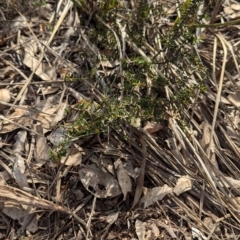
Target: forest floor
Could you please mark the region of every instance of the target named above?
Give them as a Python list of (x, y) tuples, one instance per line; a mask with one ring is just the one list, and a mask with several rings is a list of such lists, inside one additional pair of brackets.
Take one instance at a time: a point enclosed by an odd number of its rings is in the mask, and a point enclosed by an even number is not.
[(240, 111), (240, 73), (239, 68), (240, 44), (240, 4), (235, 1), (186, 1), (181, 0), (131, 1), (118, 0), (100, 1), (89, 0), (27, 1), (0, 1), (0, 208), (0, 239), (104, 239), (137, 239), (141, 240), (160, 239), (205, 239), (240, 239), (240, 233)]

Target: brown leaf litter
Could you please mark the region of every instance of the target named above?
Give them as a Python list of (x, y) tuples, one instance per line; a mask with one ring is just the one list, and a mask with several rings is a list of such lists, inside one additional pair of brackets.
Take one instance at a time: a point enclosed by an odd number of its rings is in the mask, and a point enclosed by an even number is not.
[[(159, 90), (162, 98), (158, 103), (161, 110), (161, 101), (178, 95), (178, 85), (179, 76), (185, 77), (186, 85), (193, 88), (201, 75), (192, 69), (188, 56), (181, 59), (184, 70), (174, 60), (164, 65), (169, 56), (169, 49), (165, 49), (160, 39), (171, 31), (183, 1), (148, 1), (149, 10), (145, 22), (138, 21), (135, 14), (141, 7), (138, 1), (121, 1), (110, 11), (116, 13), (114, 20), (104, 17), (99, 8), (107, 8), (106, 4), (100, 5), (93, 1), (46, 1), (45, 5), (34, 6), (32, 1), (22, 4), (17, 1), (7, 1), (0, 10), (2, 19), (0, 37), (1, 58), (0, 69), (0, 206), (0, 239), (7, 239), (51, 239), (233, 239), (237, 239), (240, 232), (240, 196), (239, 101), (239, 37), (238, 24), (207, 29), (208, 19), (204, 19), (200, 34), (196, 31), (199, 41), (193, 46), (181, 46), (179, 53), (186, 51), (197, 55), (207, 70), (206, 90), (197, 92), (179, 112), (174, 112), (175, 102), (164, 113), (164, 122), (149, 120), (142, 124), (141, 117), (132, 118), (132, 125), (123, 120), (116, 128), (106, 127), (105, 131), (80, 137), (71, 137), (68, 128), (80, 118), (82, 113), (77, 105), (85, 100), (98, 109), (109, 90), (117, 89), (115, 97), (122, 103), (125, 93), (119, 86), (126, 80), (122, 60), (132, 55), (141, 56), (147, 63), (151, 63), (150, 72), (145, 72), (146, 82), (135, 87), (137, 99), (142, 97), (142, 85), (149, 100), (153, 92), (153, 76), (166, 77), (170, 83)], [(240, 5), (235, 1), (220, 1), (214, 5), (214, 1), (210, 1), (208, 6), (202, 6), (211, 17), (209, 24), (227, 23), (238, 19)], [(91, 33), (99, 25), (114, 38), (112, 46), (100, 46)], [(137, 38), (142, 39), (141, 45), (133, 42), (129, 34), (131, 27), (141, 33)], [(155, 14), (154, 9), (159, 10), (162, 14)], [(133, 23), (129, 29), (130, 19)]]

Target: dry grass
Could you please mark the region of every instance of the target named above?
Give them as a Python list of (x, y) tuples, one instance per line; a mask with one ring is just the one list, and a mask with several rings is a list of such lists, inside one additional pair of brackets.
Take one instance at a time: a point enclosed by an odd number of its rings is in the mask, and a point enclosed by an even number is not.
[(147, 4), (143, 1), (69, 1), (25, 3), (21, 5), (16, 1), (0, 2), (2, 19), (1, 24), (0, 55), (1, 87), (10, 90), (11, 100), (0, 99), (0, 137), (0, 204), (2, 211), (0, 215), (0, 238), (5, 239), (190, 239), (238, 239), (240, 218), (239, 109), (239, 21), (237, 16), (239, 4), (222, 1), (194, 1), (188, 5), (182, 1), (152, 1)]

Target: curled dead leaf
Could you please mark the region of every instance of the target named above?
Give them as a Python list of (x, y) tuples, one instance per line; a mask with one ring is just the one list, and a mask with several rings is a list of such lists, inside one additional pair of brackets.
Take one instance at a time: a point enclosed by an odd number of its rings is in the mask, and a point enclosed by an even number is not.
[(139, 204), (140, 205), (144, 204), (143, 205), (143, 208), (145, 208), (153, 204), (158, 201), (163, 199), (167, 194), (172, 192), (172, 188), (165, 184), (163, 187), (156, 187), (151, 189), (147, 189), (147, 193), (140, 199)]
[(150, 134), (152, 134), (162, 129), (163, 127), (162, 125), (156, 122), (147, 122), (143, 129), (145, 130)]
[(10, 89), (0, 89), (0, 101), (9, 102), (10, 102), (11, 98), (11, 94), (9, 90)]
[(159, 237), (160, 233), (160, 232), (156, 224), (151, 222), (143, 222), (137, 219), (135, 223), (136, 234), (137, 234), (139, 240), (144, 240), (157, 239)]
[[(0, 89), (0, 101), (2, 101), (8, 103), (10, 102), (11, 98), (11, 94), (9, 90), (10, 89)], [(0, 104), (0, 111), (4, 110), (6, 107), (4, 104)]]
[(123, 200), (125, 201), (128, 192), (131, 192), (132, 186), (131, 180), (126, 169), (124, 168), (122, 163), (120, 159), (118, 159), (117, 162), (118, 166), (116, 168), (117, 176), (119, 184), (121, 188), (122, 192), (124, 196)]
[(121, 190), (119, 185), (117, 181), (111, 174), (104, 172), (98, 168), (91, 166), (84, 167), (79, 170), (79, 173), (80, 179), (83, 185), (86, 189), (88, 191), (94, 195), (95, 196), (99, 198), (115, 197), (121, 194)]
[(188, 176), (182, 176), (182, 177), (178, 179), (177, 183), (173, 190), (174, 193), (178, 196), (182, 193), (188, 191), (192, 189), (192, 182), (189, 178)]

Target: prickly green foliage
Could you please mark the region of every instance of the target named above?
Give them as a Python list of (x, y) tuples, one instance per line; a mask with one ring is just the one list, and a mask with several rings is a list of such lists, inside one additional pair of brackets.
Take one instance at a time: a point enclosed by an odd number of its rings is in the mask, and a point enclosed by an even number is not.
[[(169, 28), (166, 33), (160, 35), (163, 51), (166, 53), (164, 62), (158, 62), (158, 56), (154, 57), (150, 55), (144, 44), (148, 43), (145, 30), (147, 24), (151, 24), (151, 18), (156, 16), (165, 14), (162, 7), (156, 8), (142, 0), (138, 2), (136, 8), (130, 10), (130, 5), (123, 1), (110, 0), (106, 1), (98, 1), (95, 10), (99, 15), (116, 33), (121, 41), (121, 32), (116, 21), (117, 13), (125, 13), (125, 17), (121, 20), (121, 24), (126, 26), (126, 32), (128, 36), (128, 41), (133, 43), (144, 51), (146, 55), (152, 58), (152, 64), (127, 44), (126, 57), (120, 60), (122, 69), (122, 76), (112, 76), (105, 78), (108, 86), (114, 85), (114, 87), (108, 87), (105, 91), (105, 98), (101, 103), (89, 102), (83, 101), (76, 106), (81, 113), (77, 121), (73, 124), (66, 126), (72, 136), (84, 136), (90, 134), (98, 133), (106, 130), (109, 126), (114, 128), (118, 127), (122, 120), (131, 123), (132, 119), (151, 120), (158, 121), (164, 118), (165, 110), (172, 110), (180, 114), (182, 109), (190, 104), (189, 98), (194, 98), (196, 90), (204, 91), (204, 84), (208, 73), (197, 56), (192, 50), (192, 46), (197, 42), (195, 35), (196, 28), (194, 26), (199, 23), (201, 16), (199, 17), (197, 13), (199, 7), (203, 0), (188, 0), (184, 5), (180, 7), (181, 16), (175, 20), (174, 26)], [(89, 39), (102, 51), (101, 59), (115, 60), (119, 58), (119, 50), (117, 46), (117, 41), (112, 31), (93, 17), (94, 21), (93, 26), (88, 32)], [(154, 64), (159, 64), (159, 68), (166, 76), (160, 76), (152, 70)], [(96, 69), (94, 65), (86, 78), (94, 80), (94, 75)], [(166, 98), (165, 87), (167, 87), (172, 90), (173, 94)], [(158, 33), (158, 26), (153, 22), (151, 28)], [(149, 88), (147, 79), (151, 80), (151, 93), (147, 94)], [(176, 73), (172, 74), (171, 66), (176, 66)], [(123, 100), (118, 100), (121, 92), (123, 92)], [(190, 84), (189, 81), (194, 76), (195, 82)], [(201, 77), (200, 79), (195, 76), (196, 71)], [(97, 65), (98, 61), (91, 60), (93, 64)], [(81, 4), (86, 7), (89, 4)]]

